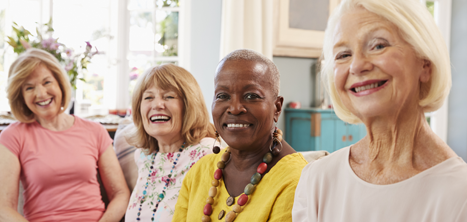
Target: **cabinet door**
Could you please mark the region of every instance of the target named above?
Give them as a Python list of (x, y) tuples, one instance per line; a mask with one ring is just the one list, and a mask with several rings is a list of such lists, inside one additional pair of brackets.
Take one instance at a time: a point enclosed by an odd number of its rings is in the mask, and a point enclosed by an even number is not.
[(347, 128), (348, 124), (343, 121), (339, 119), (337, 119), (333, 122), (335, 122), (335, 131), (336, 139), (335, 137), (336, 143), (336, 144), (334, 148), (334, 151), (345, 147), (348, 146), (348, 132)]
[(291, 129), (289, 133), (288, 138), (290, 138), (289, 144), (297, 151), (308, 151), (312, 150), (311, 145), (310, 137), (311, 131), (310, 127), (311, 123), (311, 118), (295, 117), (291, 117), (290, 120), (289, 118), (290, 122)]
[(331, 153), (335, 150), (336, 137), (335, 134), (335, 120), (333, 119), (327, 118), (321, 120), (321, 136), (316, 138), (320, 140), (319, 146), (316, 147), (315, 150), (325, 150)]

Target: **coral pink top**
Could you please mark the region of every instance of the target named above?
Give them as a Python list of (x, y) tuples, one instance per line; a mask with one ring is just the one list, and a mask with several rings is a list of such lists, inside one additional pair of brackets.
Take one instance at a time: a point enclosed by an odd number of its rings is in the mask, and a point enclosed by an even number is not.
[(21, 172), (20, 179), (24, 188), (24, 217), (32, 222), (53, 221), (98, 221), (106, 210), (101, 198), (99, 184), (96, 176), (99, 156), (113, 143), (107, 132), (101, 125), (75, 116), (73, 127), (63, 131), (52, 131), (42, 127), (39, 123), (35, 122), (26, 124), (18, 122), (11, 124), (0, 135), (0, 143), (17, 156), (21, 165)]

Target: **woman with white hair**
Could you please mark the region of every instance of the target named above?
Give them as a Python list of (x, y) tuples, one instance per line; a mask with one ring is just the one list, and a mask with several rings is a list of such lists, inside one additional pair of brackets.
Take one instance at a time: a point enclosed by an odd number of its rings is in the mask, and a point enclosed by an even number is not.
[(325, 35), (323, 54), (325, 62), (322, 73), (327, 82), (336, 114), (343, 120), (350, 123), (364, 123), (367, 129), (368, 135), (353, 145), (339, 150), (327, 157), (306, 166), (303, 171), (296, 191), (292, 215), (294, 221), (346, 222), (359, 221), (467, 221), (467, 164), (443, 141), (432, 131), (425, 118), (425, 113), (434, 111), (441, 107), (451, 88), (451, 76), (448, 51), (445, 43), (432, 17), (418, 0), (343, 0), (329, 20)]

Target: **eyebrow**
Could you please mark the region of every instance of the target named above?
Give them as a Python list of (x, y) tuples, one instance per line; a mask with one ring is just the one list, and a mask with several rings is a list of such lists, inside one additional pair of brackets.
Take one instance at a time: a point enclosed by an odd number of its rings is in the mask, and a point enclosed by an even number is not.
[[(372, 33), (380, 30), (385, 30), (389, 32), (389, 30), (385, 27), (379, 25), (375, 25), (372, 27), (367, 31), (366, 30), (365, 36), (367, 36)], [(348, 43), (344, 41), (340, 41), (335, 44), (334, 43), (333, 50), (337, 48), (345, 46)]]
[[(32, 83), (27, 82), (23, 84), (23, 87), (33, 85)], [(44, 81), (52, 77), (50, 76), (48, 76), (42, 79), (42, 81)]]

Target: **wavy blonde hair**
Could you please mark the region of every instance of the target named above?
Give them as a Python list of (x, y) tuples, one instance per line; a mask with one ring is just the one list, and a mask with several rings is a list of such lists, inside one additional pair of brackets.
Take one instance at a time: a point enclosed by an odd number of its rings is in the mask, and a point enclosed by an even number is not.
[(417, 0), (343, 0), (329, 19), (325, 33), (322, 58), (325, 62), (321, 69), (322, 78), (330, 95), (336, 114), (343, 120), (350, 123), (357, 123), (362, 122), (346, 108), (340, 99), (334, 84), (333, 67), (334, 66), (333, 45), (336, 27), (341, 17), (346, 13), (360, 7), (378, 15), (392, 23), (397, 27), (403, 39), (412, 46), (415, 52), (418, 57), (430, 61), (432, 65), (432, 74), (430, 80), (426, 83), (421, 83), (420, 93), (421, 97), (419, 104), (423, 109), (424, 112), (430, 112), (439, 109), (448, 95), (452, 84), (451, 79), (451, 70), (448, 50), (441, 33), (438, 28), (432, 16), (421, 2)]
[(133, 121), (135, 125), (135, 131), (131, 133), (126, 137), (129, 143), (134, 146), (143, 149), (148, 154), (158, 151), (158, 141), (147, 133), (144, 129), (143, 123), (143, 119), (141, 115), (141, 104), (144, 91), (155, 85), (157, 87), (163, 90), (173, 90), (183, 99), (184, 109), (184, 114), (182, 118), (182, 125), (180, 134), (185, 141), (186, 145), (198, 144), (203, 137), (215, 137), (215, 129), (213, 125), (209, 120), (209, 115), (201, 89), (193, 75), (183, 68), (172, 64), (165, 64), (158, 66), (152, 67), (139, 77), (136, 84), (132, 99), (132, 107)]
[[(72, 91), (68, 76), (66, 72), (55, 57), (46, 51), (39, 49), (31, 48), (19, 56), (12, 64), (9, 70), (7, 91), (7, 95), (12, 113), (19, 122), (28, 123), (35, 121), (35, 115), (26, 105), (22, 92), (22, 87), (25, 82), (33, 71), (40, 65), (44, 65), (47, 69), (51, 71), (58, 83), (62, 93), (61, 107), (67, 107), (71, 98), (71, 91)], [(63, 113), (66, 109), (61, 109), (58, 113)]]

